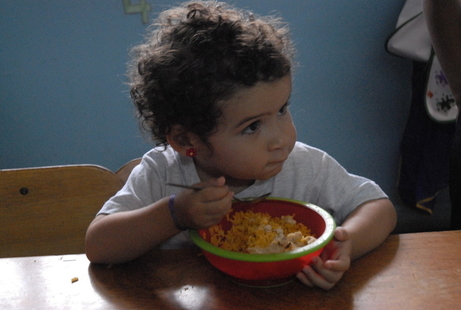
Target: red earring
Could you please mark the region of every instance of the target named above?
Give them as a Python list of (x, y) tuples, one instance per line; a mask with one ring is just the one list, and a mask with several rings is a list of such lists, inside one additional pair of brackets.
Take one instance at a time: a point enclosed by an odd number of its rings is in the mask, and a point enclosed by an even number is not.
[(186, 155), (189, 157), (195, 157), (197, 154), (197, 150), (194, 148), (188, 148), (186, 151)]

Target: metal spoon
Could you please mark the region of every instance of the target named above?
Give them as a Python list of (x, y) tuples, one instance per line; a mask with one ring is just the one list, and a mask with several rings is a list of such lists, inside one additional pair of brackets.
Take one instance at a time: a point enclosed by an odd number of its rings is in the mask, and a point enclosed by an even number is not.
[(267, 193), (258, 197), (252, 198), (246, 198), (240, 199), (236, 197), (234, 197), (234, 200), (240, 203), (245, 203), (254, 204), (264, 200), (271, 195), (271, 192), (270, 192), (268, 193)]
[[(234, 200), (240, 203), (256, 203), (261, 201), (265, 199), (271, 195), (270, 191), (269, 193), (267, 193), (258, 197), (252, 198), (244, 198), (240, 199), (236, 197), (234, 197)], [(193, 186), (180, 184), (172, 183), (166, 183), (166, 185), (172, 186), (189, 189), (197, 190), (201, 190), (205, 188), (206, 187)]]

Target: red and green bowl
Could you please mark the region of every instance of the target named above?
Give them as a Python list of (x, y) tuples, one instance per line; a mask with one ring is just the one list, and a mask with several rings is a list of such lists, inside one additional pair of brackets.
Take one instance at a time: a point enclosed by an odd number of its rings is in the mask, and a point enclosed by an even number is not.
[[(318, 240), (305, 246), (288, 252), (273, 254), (252, 254), (230, 251), (215, 246), (210, 243), (211, 235), (208, 229), (188, 231), (194, 243), (202, 249), (204, 255), (213, 266), (229, 276), (237, 283), (250, 286), (265, 287), (282, 285), (295, 279), (296, 274), (306, 265), (311, 263), (313, 258), (320, 255), (323, 249), (332, 239), (336, 225), (334, 220), (328, 212), (321, 208), (312, 204), (294, 200), (272, 197), (258, 203), (250, 204), (237, 202), (233, 203), (231, 217), (234, 212), (250, 210), (254, 212), (264, 212), (273, 217), (279, 217), (285, 215), (294, 215), (295, 220), (306, 225)], [(225, 232), (230, 228), (231, 224), (226, 217), (219, 223)]]

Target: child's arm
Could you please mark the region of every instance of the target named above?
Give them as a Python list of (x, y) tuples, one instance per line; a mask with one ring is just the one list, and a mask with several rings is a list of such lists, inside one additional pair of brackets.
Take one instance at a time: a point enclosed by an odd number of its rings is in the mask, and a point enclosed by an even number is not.
[[(135, 259), (180, 232), (174, 223), (168, 205), (169, 197), (166, 197), (146, 207), (131, 211), (121, 212), (109, 215), (100, 215), (95, 218), (88, 228), (86, 236), (86, 254), (90, 261), (96, 263), (120, 263)], [(231, 206), (233, 194), (224, 183), (224, 177), (209, 182), (208, 187), (199, 191), (187, 190), (178, 194), (175, 199), (175, 211), (182, 226), (193, 228), (202, 228), (211, 226), (219, 221), (227, 213)]]
[(448, 80), (455, 99), (461, 109), (461, 0), (424, 0), (424, 11), (435, 52), (439, 60), (445, 74)]
[(385, 240), (395, 227), (397, 219), (396, 211), (392, 203), (387, 199), (380, 199), (367, 202), (358, 207), (355, 211), (350, 214), (342, 225), (348, 232), (352, 241), (352, 247), (351, 258), (355, 259), (367, 253), (380, 245)]
[(367, 202), (358, 207), (355, 211), (350, 214), (342, 225), (336, 229), (333, 241), (327, 246), (319, 259), (314, 260), (312, 266), (307, 266), (298, 275), (298, 279), (309, 287), (319, 287), (327, 290), (332, 288), (341, 278), (345, 272), (349, 269), (351, 260), (359, 257), (379, 246), (393, 230), (396, 224), (396, 212), (391, 202), (387, 199), (380, 199)]

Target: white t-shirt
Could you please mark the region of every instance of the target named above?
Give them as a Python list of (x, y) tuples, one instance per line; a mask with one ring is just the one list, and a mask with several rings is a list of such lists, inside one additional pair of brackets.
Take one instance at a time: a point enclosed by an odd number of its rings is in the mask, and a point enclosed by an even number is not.
[[(371, 180), (348, 173), (339, 163), (326, 153), (298, 141), (284, 164), (281, 172), (268, 180), (256, 180), (254, 184), (236, 195), (239, 198), (260, 196), (268, 192), (272, 192), (271, 197), (289, 198), (311, 203), (324, 209), (332, 215), (339, 226), (353, 210), (364, 202), (376, 199), (387, 198), (386, 194)], [(166, 185), (167, 182), (191, 185), (200, 181), (192, 159), (177, 153), (170, 146), (165, 149), (153, 149), (144, 155), (140, 164), (134, 168), (124, 187), (113, 197), (106, 202), (98, 214), (106, 214), (137, 209), (147, 206), (164, 197), (177, 193), (180, 189)], [(169, 240), (161, 247), (165, 248), (180, 247), (190, 242), (186, 231)]]

